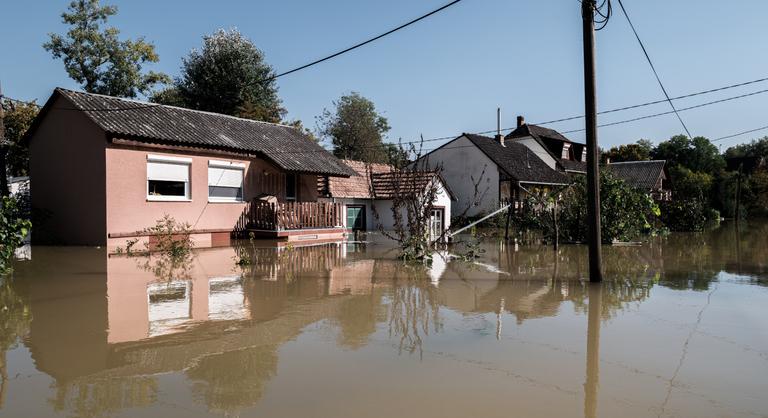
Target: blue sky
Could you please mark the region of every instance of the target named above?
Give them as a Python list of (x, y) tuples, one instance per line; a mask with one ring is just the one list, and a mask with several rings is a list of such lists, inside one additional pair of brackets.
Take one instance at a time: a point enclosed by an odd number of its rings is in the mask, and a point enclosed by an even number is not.
[[(534, 123), (583, 113), (582, 59), (579, 4), (576, 0), (466, 0), (420, 23), (339, 58), (279, 79), (280, 94), (291, 118), (301, 118), (306, 126), (315, 127), (315, 117), (342, 94), (355, 90), (372, 100), (393, 126), (388, 139), (414, 140), (420, 135), (429, 138), (495, 129), (496, 107), (502, 107), (502, 127), (512, 126), (518, 113)], [(177, 76), (182, 56), (201, 44), (201, 36), (220, 28), (235, 27), (252, 39), (279, 73), (382, 32), (444, 4), (447, 0), (373, 0), (278, 1), (113, 0), (120, 10), (109, 22), (128, 37), (144, 36), (156, 45), (161, 61), (151, 68)], [(628, 0), (624, 2), (670, 94), (674, 96), (768, 76), (765, 21), (768, 16), (768, 2), (757, 0), (726, 2), (691, 0)], [(14, 98), (46, 100), (55, 86), (77, 88), (60, 63), (40, 47), (49, 32), (65, 32), (59, 17), (69, 1), (2, 0), (3, 17), (0, 76), (5, 94)], [(597, 35), (598, 101), (601, 110), (663, 98), (660, 90), (617, 4), (612, 21)], [(693, 134), (713, 138), (768, 125), (768, 93), (680, 113)], [(606, 147), (647, 137), (657, 143), (683, 131), (674, 115), (600, 129), (600, 145)], [(768, 88), (768, 82), (677, 102), (679, 108)], [(605, 123), (669, 110), (667, 103), (606, 116), (599, 121)], [(722, 141), (722, 148), (768, 134), (766, 131)], [(550, 125), (561, 131), (583, 128), (582, 120)], [(577, 141), (585, 140), (582, 132), (567, 135)]]

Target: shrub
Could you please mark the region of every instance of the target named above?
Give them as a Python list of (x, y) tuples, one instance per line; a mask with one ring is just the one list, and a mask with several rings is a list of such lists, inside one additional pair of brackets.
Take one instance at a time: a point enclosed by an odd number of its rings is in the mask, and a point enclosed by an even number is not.
[(16, 250), (22, 243), (31, 228), (31, 221), (27, 219), (23, 216), (23, 209), (19, 202), (16, 198), (9, 196), (4, 196), (2, 199), (2, 207), (0, 211), (0, 273), (4, 274), (9, 272), (12, 268), (11, 263)]
[(705, 205), (701, 199), (682, 199), (662, 203), (661, 212), (661, 217), (662, 221), (666, 227), (673, 231), (699, 231), (703, 230), (708, 220), (708, 216), (711, 212), (707, 205)]

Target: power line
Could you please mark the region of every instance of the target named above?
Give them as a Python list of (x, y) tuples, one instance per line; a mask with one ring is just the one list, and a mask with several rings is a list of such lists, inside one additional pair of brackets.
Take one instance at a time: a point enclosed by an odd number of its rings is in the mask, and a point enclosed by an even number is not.
[[(676, 110), (681, 112), (739, 99), (766, 93), (768, 89), (765, 89), (756, 91), (687, 107)], [(765, 81), (768, 81), (768, 77), (711, 89), (688, 94), (671, 99), (674, 100), (693, 97), (709, 93), (721, 91)], [(62, 108), (63, 110), (86, 111), (126, 111), (154, 107), (163, 105), (147, 103), (145, 106), (137, 102), (137, 106), (126, 108), (88, 108), (84, 109), (76, 108)], [(667, 111), (599, 125), (599, 127), (605, 127), (612, 126), (668, 115), (676, 112), (674, 111)], [(666, 102), (666, 100), (659, 100), (650, 102), (607, 110), (599, 113), (601, 114), (607, 114)], [(458, 134), (454, 135), (446, 136), (410, 141), (402, 141), (398, 143), (404, 145), (426, 143), (456, 138)], [(541, 122), (536, 122), (535, 125), (544, 125), (573, 120), (584, 117), (582, 116), (574, 116), (572, 117), (564, 118)], [(16, 99), (3, 95), (3, 99), (26, 104), (34, 105), (40, 107), (35, 102)], [(581, 132), (585, 129), (576, 129), (560, 132), (564, 134)], [(498, 130), (494, 130), (475, 132), (477, 134), (485, 134), (494, 133)], [(501, 131), (508, 131), (513, 130), (516, 128), (505, 128)], [(367, 146), (372, 147), (386, 146), (386, 144), (379, 145)], [(293, 151), (286, 151), (286, 153), (293, 153)]]
[(444, 5), (439, 8), (412, 20), (386, 32), (345, 49), (303, 65), (275, 75), (260, 81), (260, 83), (265, 83), (321, 63), (351, 51), (380, 39), (438, 13), (458, 3), (463, 0), (456, 0)]
[(729, 135), (716, 138), (711, 140), (710, 142), (715, 142), (740, 136), (747, 134), (756, 132), (768, 129), (768, 126), (763, 126), (763, 127), (752, 129)]
[[(652, 114), (605, 124), (598, 125), (598, 127), (605, 127), (618, 125), (662, 116), (704, 107), (716, 104), (765, 93), (768, 92), (768, 89), (766, 89), (744, 94), (730, 97), (683, 108), (670, 111)], [(586, 129), (576, 129), (560, 132), (563, 134), (581, 132)]]
[(666, 90), (650, 57), (631, 20), (623, 4), (622, 0), (618, 0), (619, 5), (637, 40), (654, 74), (656, 79), (672, 109), (683, 127), (689, 138), (693, 137), (679, 114)]

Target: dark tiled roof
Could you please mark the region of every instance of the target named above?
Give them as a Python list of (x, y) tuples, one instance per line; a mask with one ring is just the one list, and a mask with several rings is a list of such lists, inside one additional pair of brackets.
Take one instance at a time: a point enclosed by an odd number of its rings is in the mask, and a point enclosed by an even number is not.
[(559, 163), (563, 166), (565, 170), (573, 172), (586, 173), (587, 169), (586, 162), (569, 160), (559, 159)]
[(517, 128), (505, 137), (507, 139), (516, 139), (531, 136), (538, 140), (545, 138), (549, 138), (570, 143), (570, 140), (555, 130), (535, 125), (528, 124), (524, 124)]
[(468, 139), (488, 156), (494, 163), (511, 177), (518, 181), (535, 183), (556, 184), (566, 184), (570, 182), (567, 176), (549, 166), (527, 147), (522, 144), (512, 141), (505, 141), (505, 146), (501, 145), (499, 141), (493, 138), (472, 134), (464, 134)]
[(219, 114), (68, 90), (57, 88), (54, 93), (64, 96), (112, 137), (154, 143), (207, 148), (262, 155), (284, 170), (338, 176), (348, 176), (354, 173), (329, 152), (297, 129), (288, 126), (250, 120)]
[(651, 161), (643, 161), (621, 162), (608, 164), (606, 167), (613, 175), (624, 180), (626, 183), (635, 188), (650, 191), (656, 189), (660, 179), (662, 179), (664, 175), (665, 160), (653, 160)]

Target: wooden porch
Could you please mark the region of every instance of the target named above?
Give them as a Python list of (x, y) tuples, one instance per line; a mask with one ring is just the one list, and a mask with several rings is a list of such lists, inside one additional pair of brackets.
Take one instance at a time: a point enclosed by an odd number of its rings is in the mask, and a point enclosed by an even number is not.
[(235, 228), (236, 234), (246, 237), (251, 233), (258, 237), (275, 238), (288, 238), (288, 240), (330, 240), (342, 237), (346, 230), (343, 225), (343, 205), (338, 203), (304, 202), (271, 202), (255, 199), (248, 203)]

